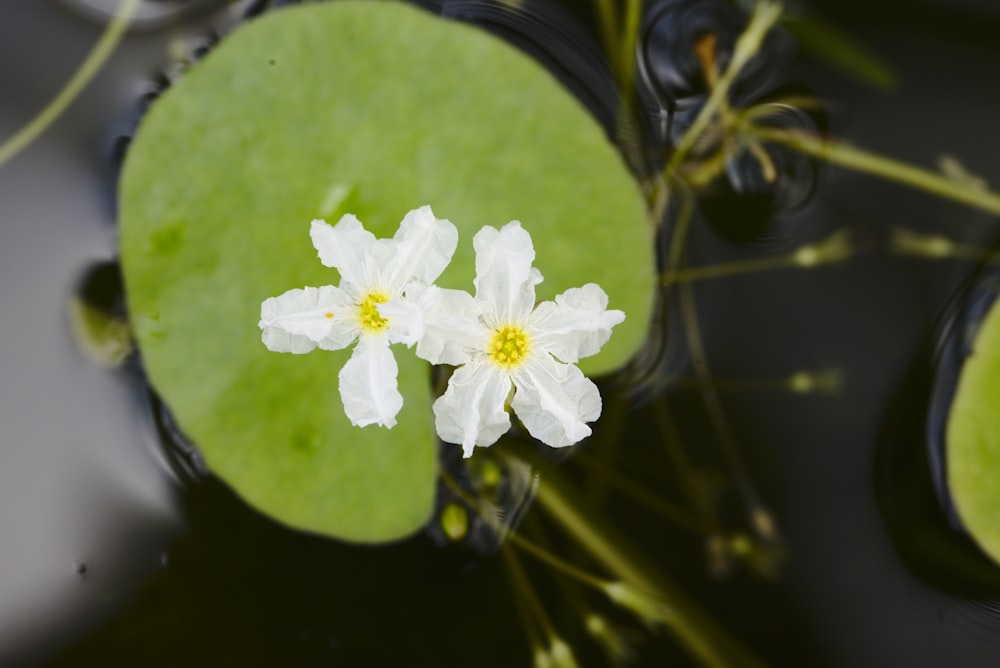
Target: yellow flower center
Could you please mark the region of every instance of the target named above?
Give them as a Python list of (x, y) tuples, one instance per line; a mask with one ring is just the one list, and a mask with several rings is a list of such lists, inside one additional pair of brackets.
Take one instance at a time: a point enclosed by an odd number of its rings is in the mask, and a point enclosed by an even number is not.
[(388, 325), (389, 321), (381, 316), (377, 308), (377, 304), (382, 304), (387, 302), (389, 298), (385, 293), (379, 292), (371, 292), (359, 303), (359, 317), (362, 329), (372, 332), (377, 332), (385, 329)]
[(523, 362), (530, 349), (530, 341), (528, 335), (522, 328), (512, 325), (506, 325), (495, 330), (487, 350), (488, 354), (494, 363), (505, 368), (512, 368)]

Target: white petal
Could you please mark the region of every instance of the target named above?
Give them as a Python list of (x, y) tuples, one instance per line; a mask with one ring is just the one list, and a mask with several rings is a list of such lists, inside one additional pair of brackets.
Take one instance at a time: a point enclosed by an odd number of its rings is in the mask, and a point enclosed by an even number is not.
[(366, 230), (358, 219), (350, 214), (346, 214), (332, 227), (323, 220), (312, 220), (310, 235), (322, 263), (326, 266), (336, 268), (343, 279), (357, 285), (367, 285), (367, 274), (365, 268), (365, 262), (371, 248), (375, 241), (374, 235)]
[(339, 389), (345, 412), (353, 425), (363, 427), (374, 423), (391, 429), (396, 423), (396, 416), (403, 404), (403, 398), (397, 388), (398, 368), (385, 336), (362, 336), (351, 357), (339, 373)]
[(535, 254), (530, 236), (520, 225), (519, 221), (512, 221), (499, 230), (489, 226), (483, 228), (474, 236), (474, 246), (476, 253), (476, 299), (480, 304), (488, 326), (518, 322), (528, 316), (534, 306), (535, 298), (534, 286), (541, 282), (542, 276), (532, 265)]
[(471, 456), (475, 445), (488, 446), (496, 442), (510, 427), (510, 419), (503, 407), (511, 387), (511, 380), (484, 360), (476, 360), (457, 369), (450, 379), (446, 391), (433, 405), (437, 432), (441, 439), (447, 442), (461, 444), (465, 458)]
[(358, 331), (355, 323), (354, 308), (344, 293), (333, 285), (290, 290), (279, 296), (266, 299), (262, 304), (259, 326), (262, 330), (262, 340), (268, 349), (277, 352), (306, 353), (318, 346), (327, 349), (339, 349), (348, 345), (357, 337)]
[(541, 302), (530, 317), (529, 324), (533, 341), (542, 349), (548, 351), (564, 362), (575, 362), (582, 358), (596, 354), (611, 336), (611, 328), (624, 320), (625, 314), (619, 310), (606, 310), (608, 299), (606, 294), (598, 285), (591, 283), (578, 288), (570, 289), (557, 296), (554, 301)]
[(451, 260), (458, 242), (458, 229), (449, 221), (436, 218), (429, 205), (407, 212), (391, 242), (392, 254), (387, 260), (380, 273), (383, 286), (391, 292), (399, 292), (413, 280), (429, 285), (437, 279)]
[(435, 364), (461, 365), (469, 361), (474, 353), (483, 349), (489, 335), (476, 316), (476, 305), (471, 295), (463, 291), (446, 289), (414, 282), (409, 284), (402, 298), (394, 299), (377, 307), (381, 315), (389, 321), (387, 334), (391, 343), (402, 343), (408, 346), (417, 345), (417, 356)]
[(426, 327), (425, 320), (425, 314), (426, 308), (424, 295), (429, 287), (415, 282), (408, 285), (402, 297), (391, 299), (385, 303), (376, 305), (379, 314), (389, 322), (386, 333), (391, 343), (402, 343), (409, 347), (415, 345), (423, 335)]
[[(479, 320), (477, 306), (472, 296), (463, 291), (411, 284), (403, 300), (380, 307), (380, 311), (390, 318), (390, 330), (395, 327), (407, 328), (406, 338), (399, 338), (399, 342), (417, 341), (417, 356), (434, 364), (460, 365), (469, 362), (475, 353), (484, 349), (490, 334)], [(402, 316), (399, 326), (395, 316)]]
[(597, 387), (574, 365), (561, 363), (544, 354), (535, 357), (513, 374), (515, 393), (512, 402), (512, 407), (531, 435), (549, 446), (560, 447), (574, 444), (591, 434), (591, 429), (584, 423), (594, 421), (600, 416), (602, 404)]

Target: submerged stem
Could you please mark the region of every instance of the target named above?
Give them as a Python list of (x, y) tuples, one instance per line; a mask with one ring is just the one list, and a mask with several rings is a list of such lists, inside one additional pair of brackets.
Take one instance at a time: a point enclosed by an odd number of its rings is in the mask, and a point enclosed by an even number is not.
[(541, 602), (530, 583), (516, 555), (509, 546), (504, 546), (501, 551), (507, 566), (508, 575), (518, 595), (522, 599), (524, 608), (538, 624), (549, 643), (556, 635), (553, 625)]
[(642, 0), (626, 0), (621, 39), (620, 57), (621, 85), (622, 93), (626, 98), (630, 98), (636, 66), (636, 47), (642, 11)]
[(855, 253), (848, 230), (842, 228), (821, 241), (804, 245), (789, 253), (769, 257), (744, 260), (698, 267), (686, 267), (665, 271), (661, 276), (662, 285), (685, 284), (697, 281), (783, 268), (793, 268), (808, 269), (827, 264), (842, 262), (850, 258)]
[(884, 178), (977, 208), (995, 215), (1000, 215), (1000, 194), (964, 183), (931, 171), (854, 147), (847, 144), (797, 131), (783, 130), (750, 125), (744, 129), (747, 133), (765, 141), (777, 143), (810, 156), (816, 157), (844, 167)]
[(697, 514), (701, 532), (710, 535), (718, 531), (718, 522), (703, 491), (699, 487), (696, 480), (697, 472), (688, 458), (684, 449), (668, 403), (662, 395), (656, 398), (654, 415), (666, 452), (675, 469), (682, 493), (686, 496), (688, 503), (693, 506)]
[(122, 0), (111, 21), (105, 29), (97, 43), (72, 77), (46, 107), (24, 126), (0, 145), (0, 167), (39, 137), (68, 107), (98, 72), (110, 56), (124, 34), (133, 15), (139, 4), (139, 0)]
[[(748, 653), (681, 594), (663, 580), (651, 565), (643, 563), (640, 556), (628, 553), (627, 542), (610, 527), (602, 525), (599, 530), (594, 518), (600, 516), (583, 498), (570, 503), (563, 492), (564, 484), (552, 467), (546, 467), (543, 483), (538, 486), (538, 501), (560, 523), (562, 527), (631, 589), (651, 601), (660, 601), (666, 614), (659, 620), (670, 628), (684, 647), (705, 666), (717, 667), (730, 666), (759, 666), (759, 662)], [(608, 595), (609, 583), (589, 582), (601, 587), (601, 591)]]
[(725, 413), (718, 393), (712, 384), (712, 379), (702, 338), (691, 283), (685, 283), (680, 286), (680, 299), (686, 336), (693, 364), (699, 383), (703, 401), (709, 414), (724, 456), (736, 480), (737, 489), (747, 507), (751, 521), (760, 514), (766, 512), (754, 485), (748, 473), (734, 433)]
[(723, 107), (729, 90), (742, 69), (758, 52), (768, 32), (781, 16), (782, 8), (780, 3), (767, 0), (759, 0), (755, 6), (748, 25), (737, 41), (728, 67), (717, 82), (695, 120), (682, 137), (667, 166), (667, 172), (676, 171), (692, 149), (718, 111)]
[(595, 478), (606, 482), (615, 488), (623, 495), (628, 497), (678, 527), (695, 532), (700, 532), (702, 528), (698, 521), (686, 510), (667, 501), (648, 489), (634, 482), (624, 475), (607, 466), (605, 462), (592, 459), (584, 453), (575, 453), (574, 460), (586, 468), (589, 474)]
[[(543, 548), (524, 538), (510, 526), (507, 535), (514, 544), (528, 553), (571, 578), (601, 591), (607, 584), (606, 580), (593, 575), (556, 556)], [(446, 472), (442, 472), (441, 477), (447, 487), (480, 515), (486, 516), (489, 511), (480, 501), (469, 494)]]
[(618, 59), (620, 54), (617, 43), (618, 33), (616, 12), (612, 0), (593, 0), (593, 4), (596, 11), (601, 37), (609, 63), (613, 72), (618, 72)]
[(983, 262), (990, 265), (1000, 264), (1000, 256), (991, 253), (990, 249), (971, 244), (955, 241), (943, 235), (926, 234), (900, 227), (895, 227), (890, 234), (890, 252), (899, 255), (918, 257), (931, 260), (950, 259), (957, 259), (975, 262)]

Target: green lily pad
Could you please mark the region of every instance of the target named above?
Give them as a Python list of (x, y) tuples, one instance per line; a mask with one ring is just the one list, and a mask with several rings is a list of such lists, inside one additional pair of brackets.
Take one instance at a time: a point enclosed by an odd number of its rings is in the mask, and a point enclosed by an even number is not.
[(984, 552), (1000, 564), (1000, 304), (994, 304), (981, 325), (974, 343), (974, 352), (963, 365), (948, 421), (946, 437), (948, 486), (958, 513), (965, 527)]
[(376, 236), (391, 236), (407, 210), (426, 204), (460, 228), (459, 250), (439, 284), (471, 290), (474, 273), (473, 234), (481, 227), (519, 219), (535, 240), (543, 299), (591, 281), (604, 286), (611, 305), (628, 313), (603, 352), (580, 365), (590, 375), (616, 370), (636, 352), (645, 337), (655, 286), (652, 240), (639, 190), (599, 126), (555, 79), (529, 58), (490, 35), (402, 4), (346, 1), (278, 10), (237, 29), (152, 107), (129, 150), (121, 185), (121, 251), (127, 293), (137, 338), (151, 381), (173, 410), (182, 428), (201, 447), (209, 467), (256, 508), (291, 526), (354, 541), (386, 541), (407, 535), (426, 523), (434, 501), (436, 454), (428, 366), (403, 347), (394, 347), (405, 404), (394, 429), (354, 428), (346, 421), (338, 394), (337, 374), (350, 352), (315, 351), (305, 356), (270, 353), (262, 345), (257, 324), (261, 300), (292, 288), (339, 283), (336, 272), (321, 266), (309, 241), (309, 220), (321, 215), (334, 223), (345, 212), (355, 213)]

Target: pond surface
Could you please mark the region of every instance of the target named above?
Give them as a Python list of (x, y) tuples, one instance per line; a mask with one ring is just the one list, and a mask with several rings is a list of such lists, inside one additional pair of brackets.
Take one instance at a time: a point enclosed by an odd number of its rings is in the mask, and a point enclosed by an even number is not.
[[(390, 665), (529, 666), (528, 649), (501, 562), (460, 546), (439, 547), (425, 535), (388, 547), (358, 548), (288, 531), (249, 509), (216, 479), (181, 483), (163, 453), (143, 384), (134, 371), (109, 371), (85, 359), (70, 334), (67, 304), (89, 266), (116, 257), (114, 151), (134, 123), (137, 101), (169, 59), (171, 39), (202, 40), (208, 25), (226, 25), (232, 15), (224, 10), (134, 32), (63, 120), (0, 171), (0, 424), (0, 663), (71, 665)], [(708, 359), (717, 378), (738, 380), (721, 396), (751, 477), (781, 529), (787, 558), (776, 584), (740, 571), (721, 581), (708, 577), (701, 542), (620, 496), (609, 495), (602, 509), (616, 527), (724, 626), (770, 665), (886, 666), (995, 666), (1000, 655), (1000, 616), (990, 610), (992, 594), (952, 596), (961, 575), (937, 564), (933, 577), (917, 572), (878, 501), (896, 493), (892, 476), (876, 476), (879, 454), (888, 447), (904, 460), (926, 456), (922, 432), (928, 389), (919, 372), (930, 364), (935, 324), (952, 295), (975, 267), (959, 261), (929, 261), (888, 254), (890, 230), (895, 225), (990, 245), (998, 228), (985, 214), (857, 174), (826, 167), (809, 206), (777, 222), (777, 232), (752, 245), (729, 245), (700, 223), (691, 233), (689, 262), (695, 266), (780, 254), (846, 226), (860, 252), (848, 263), (807, 270), (785, 269), (697, 283), (695, 293)], [(1000, 48), (982, 36), (1000, 20), (995, 7), (966, 2), (948, 9), (920, 4), (911, 13), (895, 2), (865, 25), (843, 4), (835, 16), (895, 69), (900, 85), (892, 92), (874, 92), (809, 59), (796, 59), (786, 72), (827, 101), (830, 130), (853, 143), (926, 166), (949, 153), (992, 185), (1000, 184), (1000, 135), (994, 131), (1000, 92), (993, 82)], [(0, 9), (0, 137), (8, 137), (51, 98), (99, 36), (100, 25), (68, 4), (10, 0)], [(638, 402), (629, 411), (615, 469), (670, 498), (678, 497), (653, 419), (656, 403)], [(680, 384), (667, 394), (688, 456), (705, 467), (721, 466), (714, 433), (697, 393)], [(833, 369), (843, 378), (840, 393), (795, 394), (775, 388), (774, 379)], [(690, 661), (665, 634), (638, 634), (638, 666)], [(572, 630), (576, 613), (544, 570), (534, 578), (557, 626)], [(605, 665), (597, 648), (567, 630), (583, 665)], [(584, 486), (590, 481), (585, 467), (569, 462), (565, 471)], [(907, 12), (908, 22), (890, 21), (891, 11)], [(691, 377), (690, 365), (682, 361), (673, 372)], [(551, 526), (555, 547), (572, 555)]]

